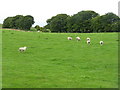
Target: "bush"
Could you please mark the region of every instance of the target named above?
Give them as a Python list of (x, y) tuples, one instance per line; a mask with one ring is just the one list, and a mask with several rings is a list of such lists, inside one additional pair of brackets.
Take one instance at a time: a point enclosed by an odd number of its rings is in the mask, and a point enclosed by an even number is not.
[(43, 29), (42, 32), (47, 32), (51, 33), (51, 30), (49, 29)]
[(37, 28), (35, 29), (40, 30), (40, 26), (38, 25), (37, 25), (33, 28)]
[(37, 29), (33, 27), (32, 28), (31, 26), (30, 31), (37, 31)]

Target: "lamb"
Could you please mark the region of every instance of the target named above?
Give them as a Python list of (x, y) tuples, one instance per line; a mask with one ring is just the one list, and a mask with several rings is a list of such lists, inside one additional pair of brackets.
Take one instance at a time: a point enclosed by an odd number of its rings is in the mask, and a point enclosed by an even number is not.
[(103, 45), (104, 42), (102, 41), (100, 41), (100, 45)]
[(19, 51), (22, 52), (26, 51), (27, 47), (26, 46), (25, 47), (21, 47), (20, 46)]
[(71, 40), (72, 40), (72, 37), (69, 37), (66, 39)]
[(81, 40), (80, 37), (76, 37), (76, 40), (79, 41)]

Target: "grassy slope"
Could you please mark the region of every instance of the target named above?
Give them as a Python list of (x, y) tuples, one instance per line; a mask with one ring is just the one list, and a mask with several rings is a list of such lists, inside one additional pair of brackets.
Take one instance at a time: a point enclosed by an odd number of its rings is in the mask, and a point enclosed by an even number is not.
[[(109, 33), (103, 34), (105, 33), (89, 34), (63, 34), (45, 33), (30, 32), (8, 31), (4, 30), (3, 33), (3, 84), (3, 88), (21, 88), (28, 88), (26, 87), (33, 88), (101, 88), (113, 88), (117, 87), (117, 71), (118, 63), (117, 65), (118, 55), (118, 51), (117, 53), (118, 46), (118, 42), (116, 41), (118, 36), (117, 33)], [(80, 42), (76, 42), (76, 40), (68, 41), (66, 38), (69, 36), (73, 36), (74, 39), (76, 36), (80, 36), (82, 40)], [(26, 52), (22, 53), (21, 53), (17, 51), (20, 46), (27, 46), (29, 47)], [(90, 37), (91, 39), (91, 45), (87, 45), (85, 39), (86, 41), (86, 37)], [(100, 40), (104, 40), (105, 44), (102, 46), (98, 45)]]

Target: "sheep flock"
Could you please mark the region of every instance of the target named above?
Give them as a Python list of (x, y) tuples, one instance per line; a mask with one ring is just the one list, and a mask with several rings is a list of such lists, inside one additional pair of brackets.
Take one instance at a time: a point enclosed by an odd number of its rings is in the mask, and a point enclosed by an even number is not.
[[(24, 47), (20, 47), (19, 50), (21, 52), (22, 52), (26, 51), (27, 47), (25, 45)], [(89, 46), (91, 42), (89, 37), (87, 37), (86, 40), (86, 41)], [(76, 37), (77, 42), (78, 41), (81, 41), (81, 38), (80, 37)], [(98, 43), (102, 46), (104, 43), (105, 42), (101, 41)], [(68, 40), (72, 40), (74, 38), (70, 37), (67, 37)]]
[[(89, 46), (91, 42), (89, 37), (87, 37), (86, 40), (86, 41)], [(76, 40), (79, 41), (82, 39), (80, 37), (76, 37)], [(72, 40), (74, 38), (70, 37), (67, 37), (68, 40)], [(105, 43), (102, 41), (99, 42), (101, 46), (102, 45)]]

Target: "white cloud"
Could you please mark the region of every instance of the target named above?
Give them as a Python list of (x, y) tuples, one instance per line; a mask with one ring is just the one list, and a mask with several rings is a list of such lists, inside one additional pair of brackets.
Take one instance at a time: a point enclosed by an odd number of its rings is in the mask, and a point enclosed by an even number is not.
[(54, 16), (61, 13), (65, 13), (69, 15), (71, 15), (75, 14), (80, 11), (85, 10), (92, 10), (102, 15), (109, 12), (114, 12), (112, 13), (118, 14), (118, 1), (120, 0), (1, 0), (0, 11), (0, 23), (2, 23), (5, 18), (9, 16), (14, 16), (19, 14), (20, 15), (31, 15), (35, 18), (35, 22), (37, 22), (34, 24), (39, 24), (40, 26), (44, 26), (46, 24), (46, 20), (52, 17), (53, 16)]

